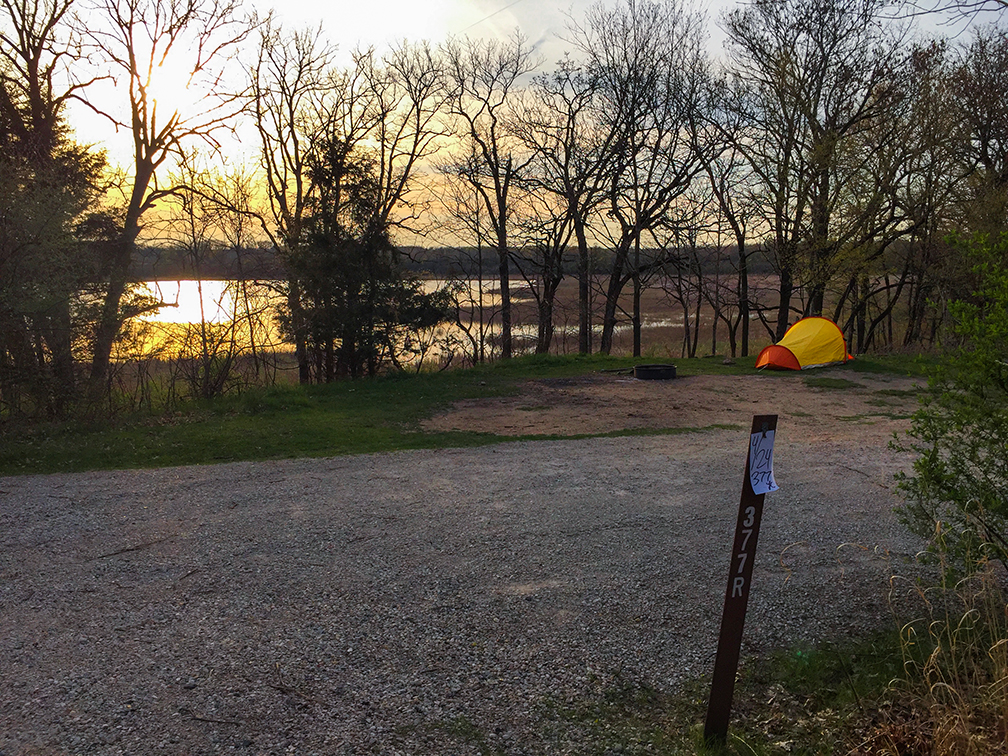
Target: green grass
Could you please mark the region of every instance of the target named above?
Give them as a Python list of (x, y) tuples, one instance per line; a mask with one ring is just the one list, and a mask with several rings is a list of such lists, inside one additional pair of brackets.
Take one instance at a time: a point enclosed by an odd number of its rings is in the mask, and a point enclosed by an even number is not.
[(865, 385), (845, 378), (830, 377), (822, 376), (804, 376), (803, 381), (806, 386), (812, 388), (835, 389), (865, 388)]
[[(423, 431), (420, 422), (460, 399), (516, 395), (524, 379), (568, 379), (602, 371), (626, 370), (647, 359), (575, 355), (566, 357), (530, 356), (470, 369), (413, 375), (399, 374), (372, 380), (347, 381), (321, 386), (289, 386), (250, 390), (240, 395), (190, 406), (169, 415), (135, 415), (110, 421), (27, 424), (8, 421), (0, 426), (0, 474), (68, 472), (367, 453), (424, 448), (468, 447), (524, 438), (491, 433)], [(674, 360), (680, 378), (701, 374), (752, 375), (755, 356), (737, 359), (733, 365), (724, 365), (721, 357)], [(616, 436), (684, 432), (676, 428), (601, 433)]]
[(517, 393), (522, 380), (533, 378), (568, 378), (604, 370), (632, 367), (633, 360), (598, 356), (575, 356), (566, 358), (528, 357), (469, 369), (415, 375), (397, 374), (374, 380), (346, 381), (320, 386), (288, 386), (251, 390), (241, 395), (193, 405), (169, 415), (135, 415), (104, 422), (80, 423), (6, 424), (0, 428), (0, 474), (63, 472), (366, 453), (422, 448), (466, 447), (517, 439), (511, 436), (469, 432), (423, 432), (419, 422), (452, 402), (465, 398), (502, 396)]
[(874, 393), (880, 396), (898, 398), (902, 399), (919, 397), (923, 389), (917, 388), (904, 390), (898, 389), (884, 389), (875, 391)]
[(929, 354), (921, 355), (893, 354), (883, 355), (859, 355), (854, 359), (835, 369), (857, 373), (927, 378), (928, 372), (940, 361), (938, 356)]
[(871, 727), (873, 714), (889, 697), (891, 680), (900, 676), (902, 668), (898, 634), (894, 631), (865, 641), (844, 645), (824, 644), (814, 648), (803, 647), (747, 659), (740, 668), (734, 698), (728, 739), (725, 748), (703, 742), (703, 726), (710, 689), (710, 679), (691, 679), (675, 692), (658, 691), (648, 686), (617, 679), (590, 695), (570, 701), (548, 700), (543, 707), (543, 742), (558, 741), (591, 743), (581, 752), (589, 754), (633, 754), (739, 756), (779, 754), (817, 755), (848, 753), (864, 729)]

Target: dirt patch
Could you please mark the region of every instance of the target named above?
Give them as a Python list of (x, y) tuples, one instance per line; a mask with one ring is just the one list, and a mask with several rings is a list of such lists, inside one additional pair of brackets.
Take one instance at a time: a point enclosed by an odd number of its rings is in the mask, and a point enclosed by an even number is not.
[(781, 429), (810, 441), (822, 440), (845, 441), (863, 438), (878, 441), (908, 427), (910, 414), (917, 408), (920, 379), (854, 374), (847, 370), (829, 369), (806, 373), (761, 373), (743, 376), (694, 376), (665, 381), (646, 381), (623, 375), (599, 374), (570, 379), (527, 380), (517, 395), (498, 398), (463, 400), (423, 424), (428, 431), (466, 430), (516, 436), (568, 436), (636, 429), (699, 428), (714, 426), (748, 426), (753, 414), (779, 414)]

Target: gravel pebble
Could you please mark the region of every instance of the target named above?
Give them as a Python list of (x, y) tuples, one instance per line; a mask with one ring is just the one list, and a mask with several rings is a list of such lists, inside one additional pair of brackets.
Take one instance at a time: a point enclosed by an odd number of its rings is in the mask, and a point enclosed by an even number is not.
[[(473, 449), (0, 479), (0, 754), (370, 754), (477, 753), (482, 746), (505, 754), (582, 753), (589, 747), (577, 735), (544, 741), (543, 719), (550, 704), (573, 702), (621, 678), (667, 691), (712, 669), (747, 440), (744, 431), (723, 430), (671, 436), (527, 442)], [(920, 544), (895, 521), (892, 474), (909, 462), (881, 445), (788, 442), (782, 427), (775, 452), (779, 490), (767, 498), (745, 631), (745, 652), (865, 634), (885, 619), (890, 574), (904, 571)]]

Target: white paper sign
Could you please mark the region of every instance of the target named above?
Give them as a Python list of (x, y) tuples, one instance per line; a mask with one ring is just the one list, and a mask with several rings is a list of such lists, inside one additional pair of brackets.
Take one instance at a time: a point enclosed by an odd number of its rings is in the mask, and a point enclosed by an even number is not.
[(778, 490), (778, 486), (775, 482), (773, 472), (773, 451), (775, 431), (756, 432), (751, 435), (749, 458), (750, 476), (751, 485), (755, 494), (759, 495)]

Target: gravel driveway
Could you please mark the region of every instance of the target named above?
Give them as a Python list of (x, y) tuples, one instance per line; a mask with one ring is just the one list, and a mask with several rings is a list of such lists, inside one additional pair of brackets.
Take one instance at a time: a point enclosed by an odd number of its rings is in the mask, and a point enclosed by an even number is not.
[[(670, 436), (528, 442), (472, 449), (136, 471), (0, 479), (0, 749), (1, 754), (465, 754), (489, 746), (501, 753), (591, 753), (591, 745), (542, 723), (551, 704), (573, 700), (618, 678), (666, 690), (711, 670), (747, 442), (746, 430), (721, 430)], [(920, 546), (893, 519), (892, 473), (908, 463), (876, 442), (862, 446), (793, 439), (782, 422), (776, 452), (778, 491), (767, 498), (746, 628), (748, 651), (861, 633), (885, 616), (889, 569)]]

